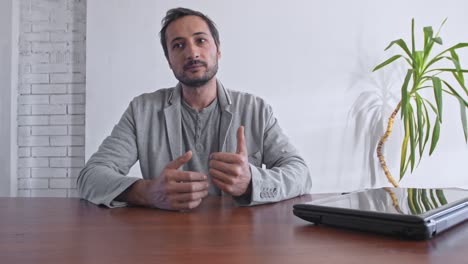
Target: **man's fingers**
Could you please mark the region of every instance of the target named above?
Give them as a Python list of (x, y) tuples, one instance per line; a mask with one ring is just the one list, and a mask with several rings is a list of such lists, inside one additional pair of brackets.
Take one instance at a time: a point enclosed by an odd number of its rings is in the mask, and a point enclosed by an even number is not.
[(240, 176), (242, 173), (240, 166), (219, 161), (215, 160), (211, 160), (209, 163), (209, 167), (212, 168), (216, 169), (225, 173), (229, 175), (236, 176)]
[(206, 190), (203, 191), (187, 193), (180, 193), (174, 194), (169, 198), (174, 202), (179, 203), (183, 203), (192, 201), (196, 201), (204, 198), (208, 195), (208, 191)]
[(247, 154), (247, 148), (245, 140), (244, 130), (244, 126), (240, 126), (237, 131), (237, 148), (236, 153), (241, 154)]
[(203, 199), (198, 199), (200, 200), (196, 200), (187, 202), (173, 202), (171, 205), (171, 209), (178, 210), (188, 210), (193, 209), (199, 206), (202, 200)]
[(216, 160), (221, 161), (226, 163), (237, 164), (244, 162), (243, 157), (242, 155), (232, 153), (222, 152), (215, 152), (210, 155), (210, 159), (212, 160)]
[(215, 178), (213, 178), (213, 183), (220, 189), (225, 192), (230, 193), (232, 192), (231, 186), (230, 185), (223, 182)]
[(170, 193), (187, 193), (203, 191), (208, 189), (209, 185), (208, 181), (196, 181), (194, 182), (174, 182), (168, 185), (167, 188), (167, 192)]
[(181, 156), (167, 164), (166, 167), (168, 169), (177, 169), (179, 168), (189, 161), (192, 157), (192, 151), (188, 151)]
[(216, 179), (223, 182), (227, 184), (234, 184), (233, 177), (232, 177), (225, 173), (216, 169), (212, 168), (209, 171), (213, 179)]
[(203, 181), (207, 180), (207, 176), (204, 174), (198, 172), (188, 171), (181, 171), (177, 170), (175, 171), (167, 172), (167, 180), (169, 181), (182, 182), (202, 181)]

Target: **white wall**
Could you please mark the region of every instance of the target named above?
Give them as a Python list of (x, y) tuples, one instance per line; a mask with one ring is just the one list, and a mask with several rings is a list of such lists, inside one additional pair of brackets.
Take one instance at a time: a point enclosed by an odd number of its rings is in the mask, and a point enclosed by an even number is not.
[(11, 67), (12, 37), (12, 1), (0, 1), (0, 81), (0, 151), (0, 196), (10, 196), (10, 162), (11, 158), (10, 151), (10, 142), (11, 136), (10, 131), (11, 109), (11, 105), (10, 101), (11, 95)]
[[(397, 0), (392, 2), (363, 0), (349, 1), (309, 1), (305, 0), (287, 1), (256, 0), (224, 1), (195, 0), (187, 1), (162, 0), (158, 1), (103, 0), (88, 2), (87, 46), (86, 157), (90, 156), (109, 133), (133, 97), (145, 92), (150, 92), (160, 88), (174, 86), (176, 82), (166, 63), (159, 41), (160, 22), (168, 8), (182, 6), (197, 9), (207, 14), (217, 23), (221, 36), (222, 57), (219, 77), (227, 88), (251, 92), (265, 98), (273, 107), (281, 125), (301, 152), (309, 165), (314, 182), (313, 192), (345, 191), (388, 184), (376, 164), (372, 143), (381, 133), (389, 114), (397, 103), (393, 97), (398, 96), (402, 80), (401, 69), (395, 68), (371, 74), (372, 67), (393, 54), (383, 51), (389, 42), (400, 37), (409, 38), (411, 18), (415, 18), (418, 31), (428, 24), (437, 27), (445, 17), (449, 18), (441, 36), (448, 45), (468, 41), (467, 18), (468, 1), (449, 0), (442, 3), (436, 0), (412, 1)], [(447, 101), (443, 130), (437, 152), (430, 158), (425, 157), (416, 171), (402, 182), (404, 186), (468, 186), (467, 168), (468, 148), (464, 143), (456, 102)], [(401, 128), (397, 125), (386, 150), (392, 171), (397, 177), (401, 134)], [(368, 92), (366, 99), (381, 105), (374, 111), (368, 110), (358, 119), (353, 115), (360, 107), (363, 92)], [(459, 53), (462, 60), (468, 63), (468, 52), (464, 51)]]
[(18, 5), (19, 13), (18, 40), (15, 44), (19, 63), (16, 63), (18, 70), (15, 77), (18, 81), (18, 88), (15, 92), (13, 102), (18, 102), (17, 125), (14, 125), (14, 135), (18, 135), (15, 158), (18, 162), (17, 195), (23, 197), (77, 197), (76, 179), (80, 170), (84, 166), (85, 98), (85, 74), (86, 0), (58, 1), (13, 0)]

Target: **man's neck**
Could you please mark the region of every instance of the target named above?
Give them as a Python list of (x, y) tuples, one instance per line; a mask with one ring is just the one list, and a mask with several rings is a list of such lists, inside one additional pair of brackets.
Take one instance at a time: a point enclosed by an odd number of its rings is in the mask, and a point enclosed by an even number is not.
[(211, 104), (215, 99), (217, 95), (217, 85), (216, 78), (212, 78), (209, 82), (202, 86), (194, 88), (195, 87), (188, 87), (182, 84), (182, 95), (184, 101), (192, 108), (199, 111), (205, 108)]

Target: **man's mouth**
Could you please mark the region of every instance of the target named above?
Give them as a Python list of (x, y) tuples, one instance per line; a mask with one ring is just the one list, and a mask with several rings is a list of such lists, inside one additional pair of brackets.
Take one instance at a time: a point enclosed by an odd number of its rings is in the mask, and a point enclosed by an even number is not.
[(205, 62), (198, 60), (192, 60), (194, 61), (190, 61), (184, 65), (184, 70), (191, 70), (196, 69), (201, 67), (205, 67), (207, 66)]

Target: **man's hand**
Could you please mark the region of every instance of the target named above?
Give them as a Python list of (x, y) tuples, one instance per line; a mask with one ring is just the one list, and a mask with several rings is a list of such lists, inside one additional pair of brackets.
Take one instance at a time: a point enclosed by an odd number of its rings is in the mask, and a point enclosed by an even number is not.
[(208, 191), (209, 183), (206, 175), (197, 172), (187, 171), (180, 171), (179, 168), (190, 160), (193, 152), (189, 151), (183, 155), (174, 160), (167, 165), (159, 177), (153, 180), (141, 180), (132, 185), (123, 195), (122, 199), (130, 202), (134, 201), (138, 204), (164, 209), (175, 210), (183, 210), (192, 209), (200, 205), (202, 199), (208, 195)]
[(251, 173), (248, 158), (248, 153), (244, 135), (244, 127), (240, 126), (237, 131), (237, 148), (236, 153), (216, 152), (218, 153), (211, 153), (209, 165), (210, 167), (209, 172), (215, 185), (225, 192), (229, 193), (233, 196), (241, 196), (247, 191), (251, 180)]

